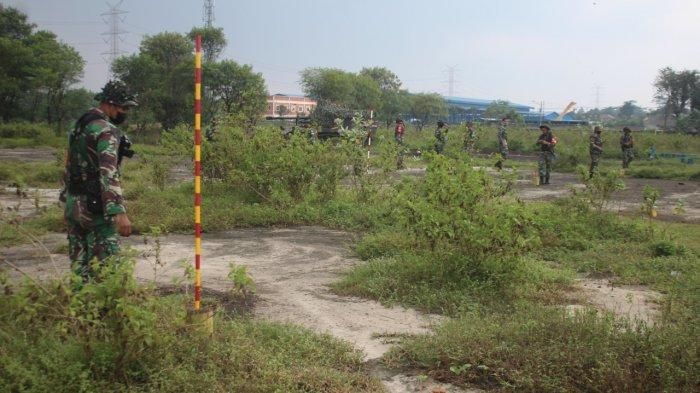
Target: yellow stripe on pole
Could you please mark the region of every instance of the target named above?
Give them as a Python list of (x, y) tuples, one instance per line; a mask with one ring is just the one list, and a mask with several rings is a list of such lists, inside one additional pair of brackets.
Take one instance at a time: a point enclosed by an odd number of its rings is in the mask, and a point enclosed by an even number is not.
[[(201, 255), (201, 238), (195, 238), (195, 255)], [(198, 270), (195, 271), (198, 272)]]
[(199, 310), (200, 308), (200, 301), (196, 300), (194, 303), (194, 308), (195, 310)]
[(201, 98), (201, 85), (200, 83), (196, 83), (195, 86), (195, 99), (200, 100)]
[(201, 130), (201, 114), (196, 114), (195, 117), (195, 129)]
[(195, 52), (195, 67), (197, 68), (201, 68), (202, 66), (202, 56), (201, 52)]
[(195, 223), (197, 224), (201, 224), (201, 207), (199, 206), (195, 206), (195, 215), (194, 213)]
[(200, 194), (201, 192), (201, 177), (199, 176), (195, 176), (195, 192), (196, 194)]

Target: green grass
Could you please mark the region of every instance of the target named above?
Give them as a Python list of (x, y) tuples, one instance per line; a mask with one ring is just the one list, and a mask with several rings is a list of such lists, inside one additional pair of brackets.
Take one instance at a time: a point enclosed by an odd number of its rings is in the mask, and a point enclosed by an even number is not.
[[(63, 211), (56, 207), (51, 207), (35, 216), (28, 218), (22, 219), (15, 217), (10, 213), (4, 212), (0, 220), (0, 247), (6, 247), (26, 243), (30, 243), (32, 237), (37, 238), (48, 233), (55, 233), (64, 231), (63, 218)], [(18, 227), (17, 223), (21, 224)]]
[[(189, 297), (175, 296), (158, 297), (151, 289), (137, 285), (132, 275), (131, 264), (122, 262), (103, 272), (99, 282), (86, 285), (79, 291), (71, 290), (66, 278), (42, 283), (40, 287), (30, 282), (12, 286), (0, 272), (0, 376), (2, 391), (45, 392), (171, 392), (194, 391), (221, 392), (382, 392), (381, 384), (370, 376), (359, 353), (348, 344), (326, 335), (320, 335), (295, 326), (256, 321), (223, 310), (216, 312), (212, 337), (199, 333), (185, 315)], [(204, 298), (207, 306), (217, 306), (216, 300)]]
[(42, 188), (58, 188), (63, 174), (63, 167), (56, 162), (28, 162), (6, 161), (0, 161), (0, 184), (14, 186)]
[(418, 368), (424, 373), (442, 381), (486, 387), (489, 391), (548, 392), (693, 392), (700, 383), (698, 372), (698, 327), (691, 325), (671, 325), (654, 328), (632, 324), (590, 311), (571, 314), (564, 310), (547, 307), (525, 305), (515, 307), (507, 312), (477, 312), (467, 313), (440, 326), (435, 333), (406, 340), (384, 357), (390, 366)]

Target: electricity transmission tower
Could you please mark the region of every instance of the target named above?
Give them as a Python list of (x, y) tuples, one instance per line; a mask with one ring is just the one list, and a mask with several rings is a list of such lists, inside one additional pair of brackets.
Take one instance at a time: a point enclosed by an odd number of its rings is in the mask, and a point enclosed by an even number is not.
[(214, 14), (214, 1), (212, 0), (204, 0), (204, 14), (203, 19), (205, 23), (205, 27), (207, 28), (211, 28), (213, 27), (213, 23), (215, 19)]
[(108, 43), (110, 48), (109, 51), (103, 52), (102, 55), (108, 57), (105, 59), (109, 62), (110, 66), (118, 56), (125, 52), (119, 49), (119, 41), (123, 42), (121, 35), (126, 34), (127, 31), (120, 29), (120, 22), (124, 22), (125, 17), (123, 15), (129, 12), (119, 8), (123, 1), (121, 0), (114, 5), (107, 2), (110, 11), (101, 14), (103, 21), (109, 26), (109, 30), (101, 34), (107, 37), (102, 39), (107, 43)]
[(454, 66), (448, 66), (446, 71), (448, 74), (448, 79), (446, 82), (448, 85), (448, 96), (454, 96), (456, 80), (455, 79), (455, 71), (457, 71), (456, 67)]

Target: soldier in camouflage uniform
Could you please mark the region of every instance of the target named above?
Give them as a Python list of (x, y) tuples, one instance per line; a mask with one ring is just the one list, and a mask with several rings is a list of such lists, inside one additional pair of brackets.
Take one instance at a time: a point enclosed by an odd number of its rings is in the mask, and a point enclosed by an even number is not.
[(467, 122), (467, 132), (465, 137), (463, 150), (467, 152), (472, 153), (475, 151), (476, 141), (477, 140), (476, 131), (472, 122)]
[(633, 150), (634, 144), (633, 138), (631, 134), (631, 129), (627, 127), (623, 127), (623, 135), (620, 140), (620, 144), (622, 151), (622, 168), (628, 168), (630, 163), (634, 159), (634, 154)]
[(599, 162), (603, 152), (603, 141), (601, 137), (602, 130), (598, 125), (594, 129), (594, 133), (590, 136), (589, 141), (589, 150), (591, 161), (589, 171), (589, 178), (592, 178), (597, 169)]
[(69, 248), (69, 255), (74, 272), (82, 277), (83, 281), (88, 281), (93, 275), (90, 264), (93, 259), (102, 260), (119, 252), (119, 244), (117, 233), (123, 236), (130, 236), (131, 224), (127, 215), (121, 189), (119, 167), (122, 156), (131, 156), (130, 143), (126, 137), (116, 126), (123, 122), (129, 109), (137, 105), (133, 96), (128, 93), (124, 83), (109, 81), (95, 98), (101, 104), (86, 113), (77, 121), (74, 129), (70, 132), (68, 151), (64, 176), (64, 189), (61, 194), (61, 199), (65, 204), (64, 218), (67, 225)]
[(437, 121), (437, 128), (434, 133), (436, 140), (435, 145), (435, 149), (438, 154), (442, 154), (444, 150), (445, 145), (447, 141), (447, 133), (448, 129), (445, 127), (445, 123), (442, 121)]
[(539, 178), (539, 185), (546, 185), (550, 184), (549, 182), (552, 164), (555, 157), (554, 148), (557, 142), (551, 131), (550, 127), (546, 125), (542, 125), (539, 127), (542, 132), (536, 143), (541, 149), (538, 162)]
[(497, 161), (496, 166), (497, 168), (502, 169), (503, 160), (507, 159), (508, 153), (509, 153), (507, 137), (507, 128), (510, 119), (507, 117), (502, 118), (499, 126), (497, 135), (499, 146), (499, 151), (501, 158)]

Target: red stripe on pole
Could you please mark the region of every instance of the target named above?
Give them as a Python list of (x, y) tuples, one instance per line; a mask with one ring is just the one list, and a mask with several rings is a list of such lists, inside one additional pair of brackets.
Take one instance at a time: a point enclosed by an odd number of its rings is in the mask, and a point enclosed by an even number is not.
[[(199, 154), (195, 154), (195, 223), (194, 227), (195, 233), (195, 273), (194, 306), (195, 310), (199, 310), (201, 299), (201, 274), (200, 270), (201, 264), (201, 224), (199, 221), (201, 218), (201, 196), (199, 188), (201, 187), (201, 165), (199, 161)], [(201, 45), (201, 37), (199, 34), (195, 39), (196, 54), (195, 55), (195, 98), (194, 102), (195, 120), (195, 128), (194, 132), (195, 152), (201, 152), (201, 123), (201, 114), (202, 110), (201, 97), (201, 82), (202, 78), (201, 69), (202, 50)]]

